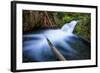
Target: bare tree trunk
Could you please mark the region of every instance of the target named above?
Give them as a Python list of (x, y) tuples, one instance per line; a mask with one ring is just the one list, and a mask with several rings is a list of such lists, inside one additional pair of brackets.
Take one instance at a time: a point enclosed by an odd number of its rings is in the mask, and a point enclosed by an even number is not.
[(51, 27), (52, 27), (53, 23), (52, 25), (52, 22), (49, 17), (47, 12), (46, 11), (44, 12), (45, 14), (46, 15)]

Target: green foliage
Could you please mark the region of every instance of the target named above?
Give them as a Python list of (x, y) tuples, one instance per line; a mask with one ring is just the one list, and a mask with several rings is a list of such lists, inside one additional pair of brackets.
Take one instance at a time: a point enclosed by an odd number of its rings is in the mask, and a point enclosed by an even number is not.
[(87, 13), (79, 13), (65, 12), (58, 12), (54, 13), (53, 11), (54, 15), (53, 16), (55, 20), (57, 26), (60, 28), (66, 23), (68, 23), (72, 21), (73, 20), (79, 20), (79, 21), (75, 28), (74, 33), (79, 36), (89, 41), (90, 41), (90, 37), (91, 33), (90, 35), (91, 27), (90, 29), (91, 25), (91, 14)]
[(88, 40), (89, 42), (90, 40), (91, 31), (90, 33), (91, 29), (90, 26), (91, 28), (91, 18), (90, 14), (80, 14), (80, 16), (78, 16), (79, 20), (79, 22), (76, 27), (74, 31), (75, 34), (79, 35), (79, 36), (84, 38)]
[(51, 26), (55, 27), (55, 26), (59, 28), (60, 28), (66, 23), (68, 23), (72, 21), (73, 20), (79, 20), (78, 24), (77, 24), (73, 33), (90, 41), (90, 37), (91, 33), (90, 34), (91, 28), (90, 29), (91, 25), (91, 14), (89, 13), (82, 13), (68, 12), (57, 12), (43, 11), (38, 11), (24, 10), (23, 13), (23, 28), (24, 32), (29, 31), (33, 31), (33, 29), (39, 29), (43, 27), (51, 27)]

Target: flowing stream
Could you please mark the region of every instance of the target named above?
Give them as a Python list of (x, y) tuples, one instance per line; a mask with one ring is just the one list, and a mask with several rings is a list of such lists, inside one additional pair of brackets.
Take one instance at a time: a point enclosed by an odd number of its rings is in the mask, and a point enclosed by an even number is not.
[(72, 33), (77, 23), (77, 21), (72, 21), (68, 24), (66, 24), (60, 29), (52, 29), (40, 30), (36, 32), (25, 34), (23, 36), (23, 62), (38, 62), (53, 61), (58, 61), (57, 57), (54, 54), (51, 49), (50, 44), (49, 46), (47, 39), (45, 38), (48, 38), (51, 42), (59, 51), (66, 59), (67, 60), (82, 60), (89, 59), (91, 58), (90, 47), (90, 43), (81, 38), (80, 38), (74, 34)]

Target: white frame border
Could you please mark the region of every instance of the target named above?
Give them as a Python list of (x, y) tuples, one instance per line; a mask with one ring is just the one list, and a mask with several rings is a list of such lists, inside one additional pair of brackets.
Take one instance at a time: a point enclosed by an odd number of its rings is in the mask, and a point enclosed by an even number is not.
[[(26, 4), (17, 4), (16, 7), (17, 11), (16, 9), (17, 12), (16, 13), (17, 16), (16, 21), (17, 30), (16, 28), (16, 35), (17, 37), (16, 44), (17, 42), (16, 47), (17, 45), (16, 49), (16, 53), (17, 59), (16, 57), (17, 61), (16, 59), (17, 70), (30, 69), (37, 69), (46, 68), (61, 67), (68, 67), (83, 66), (92, 65), (96, 65), (96, 47), (95, 43), (96, 39), (93, 39), (97, 37), (95, 35), (96, 33), (96, 28), (95, 30), (96, 26), (93, 24), (96, 24), (95, 18), (96, 20), (96, 16), (95, 12), (96, 14), (96, 9), (90, 8), (80, 7), (76, 8), (78, 7), (74, 7), (68, 6), (68, 8), (66, 4), (66, 8), (65, 6), (54, 6), (50, 5), (52, 6), (38, 5), (36, 5), (32, 4), (34, 5), (28, 4), (30, 5)], [(57, 62), (59, 61), (55, 62), (48, 62), (32, 63), (22, 63), (22, 9), (31, 10), (41, 10), (56, 11), (71, 12), (78, 12), (91, 13), (91, 33), (92, 31), (91, 36), (91, 60), (73, 61), (69, 61), (63, 62), (65, 61)], [(67, 10), (65, 9), (67, 8)]]

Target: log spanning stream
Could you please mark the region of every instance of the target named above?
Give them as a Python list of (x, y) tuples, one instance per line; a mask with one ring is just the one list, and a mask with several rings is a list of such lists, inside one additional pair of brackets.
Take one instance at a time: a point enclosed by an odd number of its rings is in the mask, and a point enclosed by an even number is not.
[(77, 21), (73, 21), (68, 24), (66, 24), (60, 29), (49, 29), (41, 30), (36, 32), (25, 34), (23, 36), (23, 62), (43, 62), (52, 61), (67, 60), (81, 60), (90, 59), (91, 57), (91, 52), (90, 43), (83, 39), (79, 37), (72, 33), (74, 29), (76, 24), (77, 24)]

